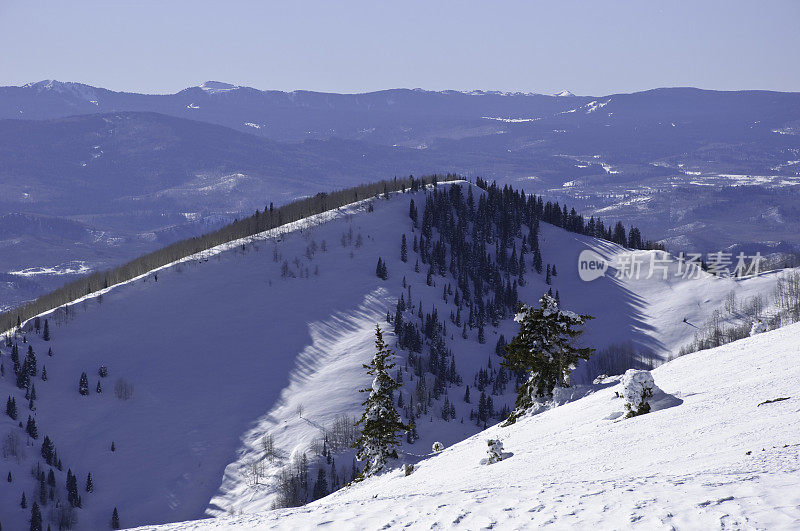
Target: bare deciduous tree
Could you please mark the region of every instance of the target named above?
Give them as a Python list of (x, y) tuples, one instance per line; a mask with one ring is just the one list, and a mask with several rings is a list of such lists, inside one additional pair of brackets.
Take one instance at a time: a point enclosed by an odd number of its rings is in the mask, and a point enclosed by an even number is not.
[(115, 395), (118, 399), (123, 400), (128, 400), (132, 398), (134, 393), (134, 387), (132, 383), (127, 381), (123, 378), (118, 378), (115, 383), (114, 389)]

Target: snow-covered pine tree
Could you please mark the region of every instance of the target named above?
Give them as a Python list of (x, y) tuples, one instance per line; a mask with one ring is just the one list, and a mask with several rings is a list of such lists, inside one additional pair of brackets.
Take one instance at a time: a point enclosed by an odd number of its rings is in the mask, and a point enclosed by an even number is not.
[(80, 377), (79, 382), (79, 394), (85, 396), (89, 394), (89, 389), (88, 378), (87, 373), (83, 372)]
[(520, 330), (516, 337), (505, 347), (506, 353), (501, 365), (513, 371), (522, 371), (529, 374), (528, 380), (519, 388), (515, 408), (504, 424), (506, 426), (512, 424), (533, 406), (536, 400), (551, 397), (555, 387), (569, 387), (569, 373), (574, 369), (579, 359), (588, 359), (595, 350), (590, 348), (577, 348), (572, 344), (573, 340), (582, 334), (583, 330), (574, 327), (581, 326), (592, 317), (588, 315), (578, 315), (572, 312), (559, 309), (555, 299), (545, 293), (540, 300), (540, 308), (535, 308), (522, 304), (514, 320), (520, 324)]
[(393, 393), (401, 386), (388, 373), (396, 365), (391, 360), (393, 353), (384, 341), (381, 327), (376, 324), (376, 352), (370, 364), (363, 366), (373, 378), (372, 387), (360, 391), (369, 393), (369, 397), (363, 403), (366, 409), (357, 424), (362, 426), (360, 435), (354, 444), (357, 449), (356, 457), (361, 461), (365, 461), (364, 468), (356, 479), (358, 481), (382, 471), (390, 458), (397, 459), (398, 455), (396, 448), (400, 443), (398, 433), (411, 430), (412, 426), (404, 424), (393, 403)]

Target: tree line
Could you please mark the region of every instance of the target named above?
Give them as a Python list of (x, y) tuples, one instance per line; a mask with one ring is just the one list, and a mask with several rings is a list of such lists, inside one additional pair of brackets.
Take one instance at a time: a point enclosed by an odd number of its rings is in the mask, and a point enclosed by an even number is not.
[(119, 266), (103, 271), (98, 271), (70, 282), (17, 308), (0, 314), (0, 331), (7, 331), (35, 316), (54, 309), (97, 291), (125, 282), (158, 268), (192, 255), (235, 240), (247, 237), (369, 198), (409, 189), (415, 191), (429, 184), (462, 179), (457, 174), (389, 179), (330, 192), (323, 192), (277, 207), (271, 203), (252, 215), (233, 222), (217, 230), (195, 237), (182, 240), (141, 256)]

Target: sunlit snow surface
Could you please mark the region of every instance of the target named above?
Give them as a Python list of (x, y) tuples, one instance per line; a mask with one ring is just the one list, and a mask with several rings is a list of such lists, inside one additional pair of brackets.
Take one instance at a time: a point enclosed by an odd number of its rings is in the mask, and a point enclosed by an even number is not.
[[(305, 507), (165, 526), (170, 530), (300, 529), (326, 524), (338, 529), (422, 528), (507, 529), (550, 527), (557, 529), (797, 529), (800, 525), (800, 379), (799, 323), (711, 350), (684, 356), (653, 371), (656, 384), (664, 391), (664, 408), (632, 419), (621, 419), (622, 399), (614, 397), (622, 386), (612, 385), (579, 400), (520, 421), (510, 428), (493, 427), (418, 464), (409, 478), (397, 470), (336, 493)], [(480, 466), (489, 438), (500, 438), (510, 457), (490, 466)], [(762, 402), (779, 397), (793, 398), (768, 404)]]
[[(367, 212), (368, 201), (196, 255), (151, 274), (105, 291), (101, 302), (93, 295), (72, 306), (69, 316), (49, 315), (52, 341), (28, 335), (40, 363), (48, 365), (48, 382), (36, 381), (38, 433), (52, 437), (63, 460), (82, 481), (90, 470), (98, 489), (84, 498), (77, 529), (104, 529), (116, 505), (124, 526), (187, 520), (233, 512), (256, 513), (269, 509), (276, 497), (272, 480), (254, 489), (242, 478), (242, 466), (259, 453), (259, 437), (270, 432), (285, 457), (309, 451), (310, 442), (340, 413), (358, 414), (362, 398), (355, 390), (370, 385), (362, 365), (372, 357), (374, 328), (402, 293), (403, 276), (411, 283), (415, 307), (421, 301), (426, 313), (435, 303), (443, 320), (451, 309), (442, 301), (442, 278), (436, 277), (437, 286), (425, 286), (425, 269), (414, 273), (415, 256), (409, 242), (409, 263), (399, 261), (400, 235), (413, 239), (408, 213), (411, 194), (393, 194), (391, 201), (374, 200), (374, 212)], [(320, 505), (288, 512), (287, 527), (304, 527), (313, 521), (291, 520), (305, 514), (352, 527), (377, 527), (392, 520), (429, 528), (440, 517), (447, 528), (481, 495), (486, 504), (459, 519), (467, 529), (491, 524), (491, 519), (475, 519), (507, 507), (512, 509), (492, 518), (555, 517), (566, 526), (571, 522), (558, 506), (538, 515), (529, 512), (539, 489), (555, 489), (538, 504), (563, 494), (566, 502), (603, 486), (632, 485), (651, 475), (653, 483), (641, 487), (652, 497), (676, 471), (617, 463), (632, 452), (628, 439), (612, 437), (619, 430), (667, 416), (677, 429), (658, 427), (662, 445), (686, 452), (686, 427), (673, 416), (683, 405), (619, 424), (608, 421), (623, 405), (609, 402), (612, 391), (603, 390), (560, 411), (588, 408), (593, 411), (542, 429), (559, 435), (546, 443), (536, 430), (499, 431), (507, 451), (516, 454), (509, 461), (476, 470), (488, 436), (481, 435), (470, 454), (445, 454), (424, 463), (406, 482), (417, 496), (398, 483), (369, 482), (373, 487), (332, 497), (343, 502), (327, 513), (302, 513)], [(598, 317), (587, 325), (586, 344), (597, 348), (629, 340), (663, 358), (686, 343), (733, 289), (740, 299), (773, 292), (776, 273), (746, 280), (716, 279), (704, 273), (698, 279), (662, 278), (617, 280), (610, 273), (588, 284), (579, 280), (576, 265), (578, 253), (590, 247), (610, 261), (629, 252), (619, 247), (542, 224), (540, 240), (544, 261), (558, 266), (552, 283), (565, 308)], [(436, 439), (449, 446), (478, 431), (468, 416), (472, 405), (463, 403), (464, 386), (449, 389), (459, 421), (420, 418), (420, 442), (402, 448), (414, 461), (427, 454)], [(18, 508), (21, 489), (31, 494), (37, 482), (28, 474), (38, 454), (39, 441), (20, 462), (2, 461), (17, 480), (0, 483), (0, 517), (9, 530), (27, 525), (28, 512)], [(518, 327), (508, 318), (497, 329), (487, 328), (488, 343), (479, 346), (473, 329), (465, 342), (447, 321), (459, 371), (467, 384), (487, 360), (500, 332), (509, 340)], [(657, 386), (687, 403), (703, 398), (702, 385), (684, 386), (659, 379), (694, 357), (686, 357), (655, 371)], [(100, 363), (109, 366), (103, 394), (81, 397), (76, 391), (79, 374), (86, 370), (93, 391)], [(9, 349), (0, 344), (7, 376), (0, 379), (0, 396), (16, 395), (23, 420), (28, 413), (23, 396), (10, 377)], [(533, 303), (548, 289), (542, 276), (530, 273), (520, 298)], [(135, 385), (134, 399), (120, 402), (113, 395), (114, 381), (121, 376)], [(792, 376), (784, 371), (758, 401), (778, 396)], [(426, 476), (434, 463), (450, 463), (440, 475), (454, 483), (437, 485)], [(579, 461), (574, 472), (557, 460), (560, 447)], [(378, 256), (388, 263), (389, 279), (383, 282), (374, 275)], [(773, 418), (754, 416), (753, 450), (762, 448), (759, 421)], [(377, 494), (375, 509), (363, 509), (357, 492)], [(610, 505), (629, 507), (623, 490), (608, 493)], [(1, 415), (0, 437), (18, 428), (7, 416)], [(341, 238), (351, 230), (363, 245), (341, 245)], [(297, 278), (281, 278), (282, 261), (288, 261)], [(504, 472), (516, 462), (532, 479)], [(780, 369), (780, 357), (769, 349), (761, 354), (779, 358), (763, 368)], [(703, 366), (707, 372), (692, 377), (712, 380), (718, 369)], [(505, 487), (493, 493), (488, 485), (499, 476)], [(451, 492), (439, 501), (430, 495), (433, 488)], [(756, 412), (784, 411), (789, 401)], [(258, 517), (266, 527), (277, 522), (274, 516)], [(600, 439), (587, 449), (578, 449), (588, 438)], [(730, 393), (741, 383), (738, 376), (727, 384)], [(306, 252), (313, 241), (318, 249), (309, 259)], [(514, 399), (510, 396), (497, 397), (496, 406)], [(425, 200), (419, 193), (414, 198), (420, 210)], [(747, 441), (733, 434), (731, 445)], [(260, 520), (252, 520), (246, 526), (261, 527)], [(607, 458), (610, 465), (592, 473)], [(541, 419), (562, 419), (546, 412)], [(543, 444), (542, 456), (533, 454)]]

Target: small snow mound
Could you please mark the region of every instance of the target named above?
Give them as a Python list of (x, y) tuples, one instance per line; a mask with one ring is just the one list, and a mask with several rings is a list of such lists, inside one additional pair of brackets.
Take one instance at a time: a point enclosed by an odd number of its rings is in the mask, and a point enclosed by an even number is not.
[(656, 387), (652, 375), (650, 371), (633, 369), (628, 369), (623, 376), (622, 380), (623, 390), (622, 395), (626, 402), (625, 408), (629, 410), (629, 416), (633, 416), (646, 413), (650, 411), (649, 397), (651, 398)]
[(492, 464), (498, 462), (502, 460), (504, 456), (503, 449), (503, 444), (501, 440), (495, 439), (487, 439), (487, 451), (488, 457), (479, 461), (483, 465), (487, 465)]
[(764, 332), (767, 331), (767, 325), (760, 320), (756, 320), (752, 325), (749, 335), (751, 337)]

